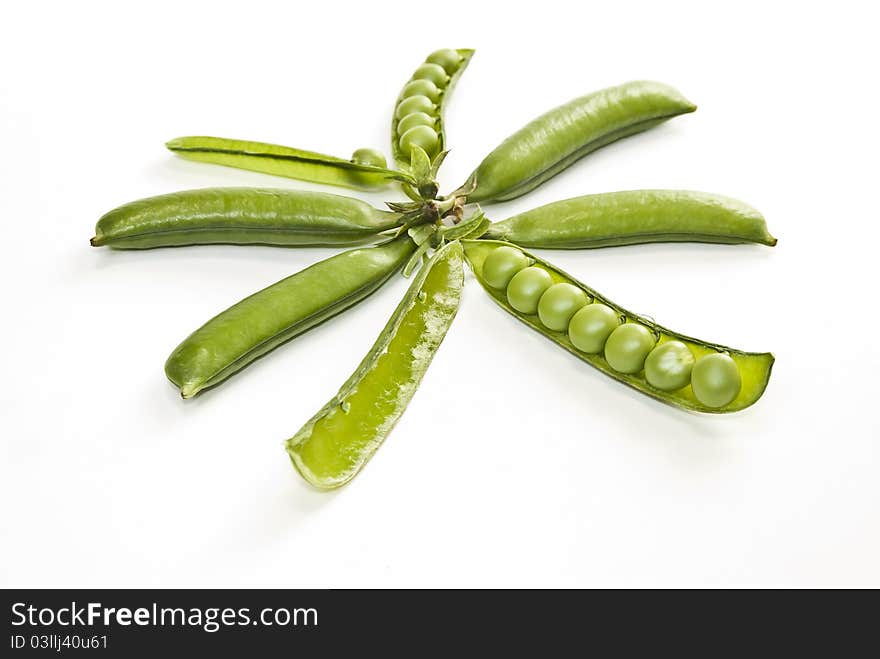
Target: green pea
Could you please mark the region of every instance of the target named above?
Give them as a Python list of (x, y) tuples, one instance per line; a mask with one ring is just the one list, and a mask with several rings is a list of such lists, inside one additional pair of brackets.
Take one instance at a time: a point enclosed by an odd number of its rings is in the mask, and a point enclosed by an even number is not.
[(399, 144), (400, 148), (406, 155), (410, 154), (413, 145), (419, 145), (429, 156), (435, 154), (439, 148), (439, 137), (437, 133), (433, 128), (426, 126), (415, 126), (400, 136)]
[(401, 135), (411, 128), (418, 126), (427, 126), (434, 129), (437, 123), (437, 119), (435, 117), (423, 112), (415, 112), (405, 116), (398, 122), (397, 129), (399, 135)]
[(385, 168), (387, 165), (385, 156), (377, 150), (370, 148), (359, 148), (353, 152), (351, 159), (352, 163), (363, 165)]
[(444, 68), (438, 64), (426, 62), (417, 68), (412, 77), (415, 80), (429, 80), (435, 84), (438, 88), (445, 88), (448, 83), (450, 78)]
[(568, 329), (569, 338), (574, 346), (580, 351), (591, 354), (601, 353), (609, 336), (619, 324), (619, 318), (616, 312), (606, 305), (599, 303), (595, 303), (586, 306), (575, 313), (571, 318)]
[(568, 327), (570, 321), (574, 314), (588, 303), (587, 297), (583, 290), (569, 283), (558, 283), (551, 286), (542, 296), (539, 301), (538, 310), (539, 319), (546, 328), (556, 331), (565, 331)]
[(507, 298), (510, 305), (520, 313), (529, 314), (535, 314), (541, 297), (544, 293), (553, 283), (552, 279), (545, 269), (531, 266), (524, 269), (515, 274), (510, 281), (507, 290)]
[(426, 58), (426, 62), (436, 64), (442, 67), (450, 75), (458, 69), (462, 59), (458, 52), (452, 49), (442, 49), (432, 53)]
[(483, 264), (483, 278), (492, 287), (500, 290), (504, 290), (516, 274), (528, 266), (530, 261), (520, 250), (509, 246), (502, 246), (492, 251), (486, 258)]
[(644, 326), (633, 323), (626, 323), (616, 328), (609, 337), (605, 345), (605, 359), (614, 370), (621, 373), (632, 374), (638, 373), (644, 366), (646, 358), (654, 346), (655, 342), (653, 334)]
[(675, 391), (681, 389), (689, 384), (695, 359), (689, 348), (680, 341), (673, 340), (664, 343), (652, 349), (645, 362), (645, 375), (648, 382), (658, 389), (665, 391)]
[(415, 96), (425, 96), (435, 103), (438, 101), (441, 95), (441, 91), (434, 83), (429, 80), (411, 80), (404, 88), (402, 92), (402, 97), (407, 98)]
[(691, 383), (694, 394), (699, 401), (709, 407), (717, 408), (722, 407), (732, 402), (740, 392), (742, 381), (736, 362), (727, 354), (715, 353), (700, 358), (693, 367), (691, 378)]
[(407, 115), (417, 112), (423, 112), (429, 115), (434, 115), (436, 112), (436, 105), (431, 99), (423, 95), (415, 95), (404, 99), (398, 105), (395, 113), (397, 118), (400, 119)]

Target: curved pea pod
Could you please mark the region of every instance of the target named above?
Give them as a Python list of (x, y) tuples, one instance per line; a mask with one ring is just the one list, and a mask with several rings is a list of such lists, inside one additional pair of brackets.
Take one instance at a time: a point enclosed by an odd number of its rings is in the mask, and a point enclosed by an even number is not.
[(397, 227), (400, 223), (400, 214), (379, 210), (360, 200), (333, 194), (275, 189), (243, 188), (208, 188), (166, 194), (131, 202), (108, 212), (96, 223), (96, 236), (90, 240), (93, 246), (107, 246), (119, 249), (133, 249), (206, 244), (259, 244), (280, 246), (355, 245), (376, 241), (380, 233)]
[[(392, 154), (400, 169), (409, 170), (411, 163), (411, 144), (418, 144), (432, 159), (447, 148), (443, 117), (446, 104), (457, 81), (469, 63), (474, 53), (472, 49), (447, 49), (432, 53), (423, 64), (418, 67), (399, 95), (392, 115), (391, 134)], [(406, 130), (398, 130), (402, 125)]]
[(756, 243), (772, 246), (778, 242), (768, 231), (764, 217), (755, 209), (735, 199), (703, 192), (668, 190), (634, 190), (583, 196), (544, 205), (491, 225), (484, 237), (491, 239), (503, 240), (527, 247), (559, 249), (578, 249), (660, 242), (699, 242), (733, 244)]
[(470, 191), (467, 199), (472, 202), (502, 201), (521, 196), (562, 171), (587, 154), (619, 139), (644, 131), (678, 115), (692, 112), (697, 108), (675, 89), (659, 82), (635, 81), (598, 91), (576, 99), (558, 107), (537, 118), (509, 137), (483, 160), (461, 189)]
[[(765, 391), (774, 361), (773, 354), (747, 352), (689, 337), (659, 325), (621, 307), (579, 281), (545, 261), (508, 243), (500, 241), (476, 240), (463, 240), (466, 257), (477, 279), (496, 303), (523, 322), (572, 354), (613, 378), (645, 394), (665, 403), (688, 410), (711, 413), (722, 413), (739, 411), (755, 403)], [(520, 251), (526, 258), (518, 265), (521, 273), (527, 262), (549, 274), (545, 287), (555, 284), (566, 284), (583, 292), (582, 309), (595, 305), (605, 305), (611, 309), (617, 317), (615, 323), (625, 322), (624, 326), (641, 325), (643, 337), (632, 331), (638, 340), (647, 340), (648, 345), (633, 368), (618, 365), (618, 371), (611, 365), (601, 349), (593, 349), (588, 353), (576, 347), (565, 330), (555, 331), (547, 328), (539, 313), (522, 313), (512, 306), (504, 289), (491, 286), (485, 279), (484, 262), (495, 250), (505, 247)], [(654, 348), (674, 341), (681, 342), (697, 364), (703, 359), (710, 356), (728, 355), (735, 366), (734, 372), (741, 380), (733, 398), (714, 405), (708, 405), (697, 398), (691, 384), (677, 385), (675, 390), (661, 390), (648, 382), (644, 368), (638, 362), (644, 363), (646, 354)], [(632, 361), (633, 354), (624, 355), (622, 361)], [(712, 386), (711, 377), (700, 380)], [(710, 397), (717, 399), (719, 394), (709, 391)], [(611, 341), (604, 337), (603, 341), (607, 347)], [(634, 337), (620, 337), (624, 342)], [(721, 383), (729, 389), (729, 383)], [(690, 377), (690, 370), (684, 376)]]
[(414, 245), (408, 237), (404, 236), (384, 245), (350, 250), (319, 262), (244, 299), (211, 319), (187, 338), (172, 352), (165, 365), (165, 372), (170, 381), (179, 387), (183, 398), (190, 398), (204, 389), (218, 384), (256, 359), (289, 340), (359, 302), (373, 292), (404, 264), (414, 249)]
[(457, 311), (463, 284), (463, 261), (461, 245), (458, 241), (449, 243), (434, 253), (427, 265), (419, 271), (407, 292), (368, 354), (335, 396), (286, 443), (286, 449), (295, 467), (307, 481), (318, 488), (329, 489), (344, 485), (354, 477), (380, 446), (405, 410), (443, 339)]
[(283, 146), (260, 142), (205, 136), (187, 136), (173, 139), (166, 143), (167, 148), (185, 159), (214, 164), (301, 180), (357, 189), (372, 189), (381, 188), (393, 181), (410, 181), (404, 174), (378, 166), (363, 164), (324, 154)]

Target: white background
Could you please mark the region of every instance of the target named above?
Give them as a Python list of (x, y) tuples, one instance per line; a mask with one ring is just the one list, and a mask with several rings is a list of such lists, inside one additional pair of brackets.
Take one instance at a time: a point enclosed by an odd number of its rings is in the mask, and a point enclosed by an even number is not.
[[(0, 207), (3, 293), (0, 470), (0, 585), (165, 586), (880, 586), (880, 459), (878, 423), (877, 182), (878, 47), (868, 3), (739, 3), (724, 10), (711, 3), (464, 3), (142, 3), (17, 3), (4, 10), (0, 57)], [(594, 192), (638, 188), (688, 188), (729, 194), (761, 209), (779, 246), (660, 245), (544, 255), (615, 300), (688, 334), (750, 350), (772, 350), (778, 359), (767, 394), (752, 409), (722, 418), (684, 413), (635, 394), (568, 355), (494, 306), (469, 275), (460, 313), (408, 411), (383, 447), (352, 485), (330, 495), (307, 488), (291, 466), (281, 444), (335, 391), (367, 350), (408, 284), (398, 277), (365, 303), (288, 344), (196, 400), (182, 402), (162, 373), (165, 356), (191, 331), (227, 305), (328, 255), (332, 250), (223, 246), (124, 253), (88, 247), (95, 219), (114, 206), (145, 196), (196, 187), (246, 185), (317, 190), (320, 186), (184, 161), (163, 150), (163, 141), (179, 135), (204, 134), (270, 141), (345, 156), (358, 146), (387, 147), (389, 115), (398, 90), (427, 53), (439, 47), (475, 47), (477, 53), (455, 92), (446, 119), (452, 153), (440, 179), (445, 191), (459, 184), (490, 149), (532, 117), (577, 95), (631, 79), (657, 79), (674, 85), (700, 106), (698, 112), (597, 152), (528, 196), (488, 209), (496, 219), (558, 199)], [(395, 192), (366, 197), (378, 205)]]

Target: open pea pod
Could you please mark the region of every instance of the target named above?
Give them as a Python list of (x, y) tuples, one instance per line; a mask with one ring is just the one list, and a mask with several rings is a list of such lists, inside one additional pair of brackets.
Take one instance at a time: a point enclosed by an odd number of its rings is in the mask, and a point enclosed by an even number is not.
[(400, 93), (396, 102), (391, 125), (391, 140), (393, 157), (400, 168), (406, 170), (410, 169), (412, 145), (419, 145), (432, 160), (447, 148), (443, 119), (444, 110), (455, 84), (467, 66), (474, 52), (470, 49), (446, 49), (433, 52), (415, 71)]
[(359, 302), (377, 289), (407, 261), (415, 246), (406, 235), (382, 245), (350, 250), (319, 262), (248, 297), (214, 317), (184, 340), (170, 355), (165, 365), (166, 376), (180, 389), (183, 398), (192, 397), (204, 389), (215, 386), (256, 359), (289, 340)]
[(323, 193), (276, 189), (246, 188), (208, 188), (171, 193), (131, 202), (110, 211), (99, 219), (91, 245), (121, 249), (143, 249), (159, 247), (216, 244), (257, 244), (277, 246), (356, 245), (379, 240), (382, 232), (396, 228), (402, 223), (401, 214), (377, 209), (359, 199)]
[(367, 164), (300, 149), (260, 142), (205, 136), (187, 136), (173, 139), (166, 143), (166, 147), (181, 157), (192, 160), (301, 180), (357, 189), (374, 189), (383, 187), (394, 181), (412, 182), (409, 176), (396, 171), (387, 169), (383, 157), (379, 160), (373, 159), (378, 164)]
[(367, 355), (334, 397), (311, 418), (285, 445), (296, 470), (312, 485), (324, 489), (342, 486), (353, 478), (381, 445), (407, 407), (442, 341), (457, 311), (463, 284), (463, 260), (461, 243), (449, 243), (437, 251), (415, 277), (406, 294)]
[(670, 405), (699, 412), (720, 413), (742, 410), (758, 400), (766, 388), (774, 361), (773, 354), (747, 352), (685, 336), (628, 311), (549, 263), (509, 243), (485, 240), (463, 240), (466, 257), (479, 283), (501, 307), (564, 349), (613, 378), (645, 394)]
[(757, 243), (772, 246), (778, 242), (768, 231), (764, 217), (756, 209), (732, 198), (702, 192), (673, 190), (634, 190), (588, 195), (552, 203), (525, 212), (491, 225), (484, 235), (487, 239), (503, 240), (527, 247), (559, 249), (580, 249), (662, 242), (698, 242), (732, 244)]
[(694, 111), (696, 107), (675, 89), (659, 82), (634, 81), (588, 94), (553, 109), (529, 123), (504, 141), (484, 159), (462, 187), (471, 202), (503, 201), (521, 196), (562, 171), (584, 156), (619, 139), (644, 131), (676, 116)]

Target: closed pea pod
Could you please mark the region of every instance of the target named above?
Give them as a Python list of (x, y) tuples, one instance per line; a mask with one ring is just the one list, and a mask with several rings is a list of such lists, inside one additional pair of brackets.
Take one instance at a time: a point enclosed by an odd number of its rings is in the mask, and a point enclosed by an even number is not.
[(170, 355), (165, 366), (166, 375), (181, 391), (183, 398), (189, 398), (205, 388), (214, 386), (267, 352), (358, 302), (373, 292), (403, 265), (414, 249), (412, 241), (405, 236), (380, 246), (350, 250), (315, 264), (248, 297), (214, 317), (184, 340)]
[(148, 198), (129, 203), (110, 211), (99, 219), (91, 245), (121, 249), (134, 249), (205, 244), (260, 244), (280, 246), (332, 245), (356, 245), (379, 240), (381, 232), (391, 230), (400, 224), (400, 214), (377, 209), (357, 199), (324, 193), (274, 189), (246, 188), (207, 188), (180, 192)]
[[(734, 412), (750, 406), (761, 397), (769, 379), (774, 359), (770, 353), (751, 353), (692, 338), (661, 326), (621, 307), (574, 278), (531, 253), (520, 250), (532, 265), (520, 272), (539, 270), (549, 278), (545, 291), (555, 284), (564, 283), (582, 290), (589, 302), (572, 316), (567, 331), (558, 331), (548, 327), (532, 312), (519, 310), (509, 298), (515, 276), (505, 290), (489, 285), (484, 276), (484, 265), (495, 250), (503, 248), (518, 249), (506, 242), (482, 240), (462, 240), (467, 259), (479, 283), (501, 307), (569, 352), (613, 378), (653, 398), (680, 408), (703, 412)], [(653, 385), (646, 377), (652, 354), (670, 342), (682, 343), (695, 360), (689, 383), (680, 388), (672, 389), (675, 377), (681, 377), (675, 368), (650, 366), (653, 380), (660, 386)], [(654, 377), (659, 373), (671, 380), (664, 382)], [(621, 317), (627, 324), (619, 325)]]
[(701, 192), (673, 190), (633, 190), (589, 195), (552, 203), (522, 213), (492, 225), (485, 238), (508, 241), (526, 247), (561, 249), (579, 249), (661, 242), (700, 242), (729, 244), (756, 243), (773, 246), (777, 241), (768, 231), (764, 217), (754, 208), (732, 198)]
[[(407, 171), (411, 165), (411, 149), (414, 144), (420, 146), (432, 160), (447, 148), (443, 119), (444, 106), (458, 78), (465, 69), (473, 54), (471, 49), (437, 51), (418, 67), (399, 95), (392, 118), (391, 133), (392, 153), (399, 167)], [(432, 124), (402, 120), (415, 113), (423, 113), (435, 119)]]
[(380, 446), (405, 410), (456, 314), (463, 284), (463, 261), (461, 244), (454, 240), (435, 253), (426, 266), (419, 271), (406, 294), (368, 354), (335, 396), (287, 442), (286, 447), (293, 464), (303, 477), (314, 486), (325, 489), (339, 487), (353, 478)]
[(472, 202), (501, 201), (515, 198), (531, 190), (594, 150), (620, 139), (643, 131), (676, 116), (693, 111), (697, 108), (673, 88), (658, 82), (636, 81), (594, 92), (558, 107), (537, 118), (509, 137), (483, 160), (462, 188), (468, 190), (468, 200)]

